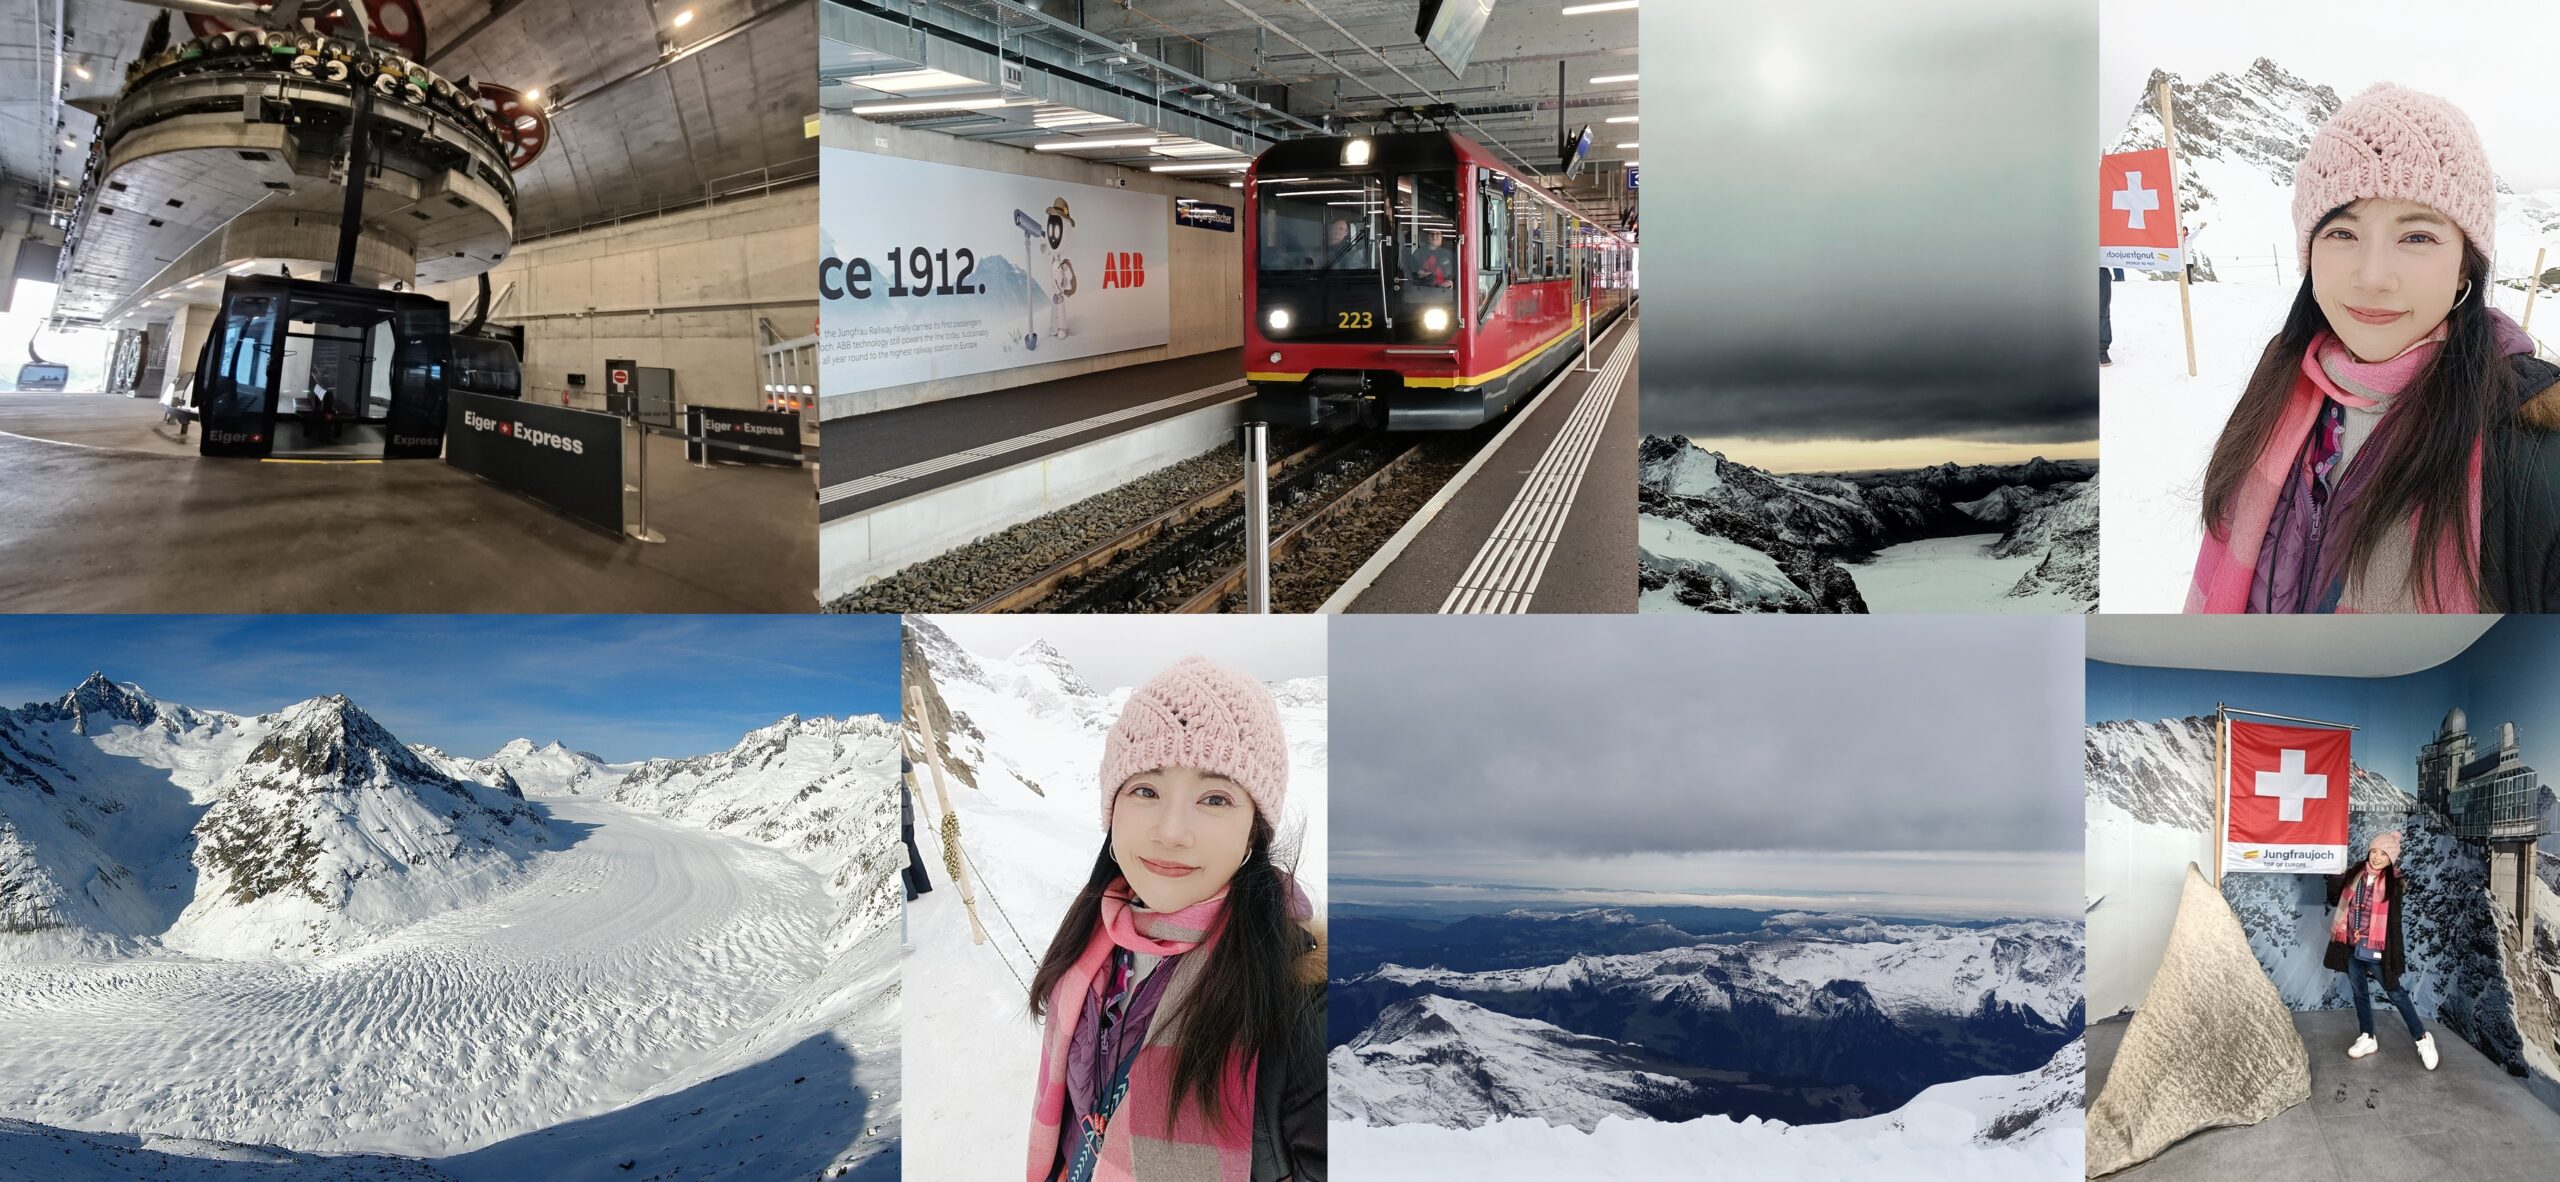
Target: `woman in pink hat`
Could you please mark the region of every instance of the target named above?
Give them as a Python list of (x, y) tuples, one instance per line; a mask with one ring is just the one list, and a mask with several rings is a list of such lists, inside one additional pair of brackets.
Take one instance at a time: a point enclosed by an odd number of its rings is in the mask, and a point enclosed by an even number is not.
[(2438, 1051), (2401, 982), (2405, 961), (2401, 919), (2404, 879), (2399, 866), (2401, 834), (2395, 831), (2374, 837), (2365, 861), (2347, 873), (2330, 878), (2328, 897), (2334, 909), (2325, 963), (2330, 969), (2348, 974), (2361, 1033), (2347, 1051), (2349, 1058), (2361, 1058), (2377, 1052), (2368, 982), (2376, 982), (2400, 1014), (2424, 1066), (2431, 1071), (2439, 1065)]
[(2304, 279), (2284, 325), (2265, 350), (2213, 450), (2201, 484), (2205, 534), (2186, 609), (2209, 612), (2542, 612), (2560, 601), (2560, 368), (2535, 357), (2532, 339), (2490, 303), (2496, 183), (2472, 122), (2442, 98), (2383, 83), (2349, 100), (2316, 134), (2297, 171), (2292, 209)]
[(1030, 1008), (1046, 1024), (1030, 1140), (1027, 1182), (1321, 1182), (1325, 1172), (1324, 956), (1320, 924), (1273, 849), (1287, 789), (1288, 753), (1278, 709), (1261, 683), (1195, 656), (1173, 666), (1134, 693), (1107, 736), (1099, 782), (1105, 843), (1031, 982)]

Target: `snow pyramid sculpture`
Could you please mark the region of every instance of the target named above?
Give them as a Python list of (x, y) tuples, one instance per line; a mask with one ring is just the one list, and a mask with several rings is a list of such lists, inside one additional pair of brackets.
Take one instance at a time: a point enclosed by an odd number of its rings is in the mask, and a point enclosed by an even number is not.
[(2086, 1136), (2088, 1176), (2094, 1178), (2147, 1161), (2180, 1140), (2207, 1128), (2256, 1124), (2310, 1098), (2308, 1053), (2277, 990), (2253, 955), (2243, 929), (2222, 896), (2191, 863), (2167, 948), (2143, 1005), (2131, 1019), (2102, 1092), (2089, 1107)]

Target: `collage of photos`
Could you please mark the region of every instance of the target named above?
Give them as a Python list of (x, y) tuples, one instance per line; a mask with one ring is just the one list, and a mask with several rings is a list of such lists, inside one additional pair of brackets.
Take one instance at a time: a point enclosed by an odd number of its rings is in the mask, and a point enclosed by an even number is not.
[[(2560, 781), (2560, 623), (2560, 24), (2550, 3), (1842, 0), (1814, 7), (1669, 0), (39, 0), (0, 26), (0, 1182), (1548, 1182), (1579, 1177), (1777, 1182), (2544, 1182), (2560, 1173)], [(1657, 239), (1641, 249), (1645, 116), (1652, 115)]]

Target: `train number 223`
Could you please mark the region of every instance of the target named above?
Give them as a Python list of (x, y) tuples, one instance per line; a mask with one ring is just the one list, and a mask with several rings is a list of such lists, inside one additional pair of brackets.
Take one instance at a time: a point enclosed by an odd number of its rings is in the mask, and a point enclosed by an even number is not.
[(1368, 329), (1374, 327), (1372, 311), (1343, 311), (1338, 313), (1337, 329)]

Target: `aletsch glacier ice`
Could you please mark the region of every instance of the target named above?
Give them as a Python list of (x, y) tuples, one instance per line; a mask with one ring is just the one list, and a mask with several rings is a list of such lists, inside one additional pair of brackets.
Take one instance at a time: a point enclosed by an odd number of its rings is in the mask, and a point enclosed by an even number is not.
[(224, 1177), (264, 1153), (366, 1153), (421, 1158), (422, 1178), (625, 1177), (624, 1160), (698, 1177), (897, 1168), (896, 782), (897, 731), (880, 718), (785, 718), (714, 754), (614, 766), (564, 747), (519, 741), (480, 761), (401, 743), (357, 704), (331, 694), (255, 717), (170, 704), (95, 675), (58, 700), (0, 713), (0, 1118), (0, 1162), (37, 1150), (105, 1171)]

